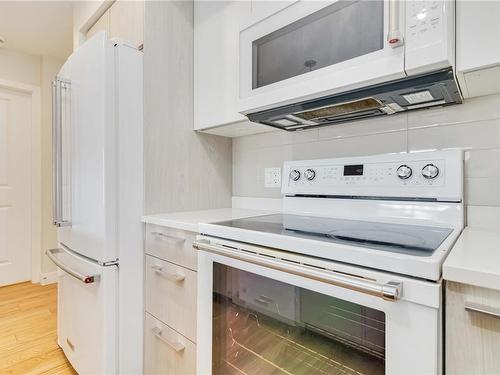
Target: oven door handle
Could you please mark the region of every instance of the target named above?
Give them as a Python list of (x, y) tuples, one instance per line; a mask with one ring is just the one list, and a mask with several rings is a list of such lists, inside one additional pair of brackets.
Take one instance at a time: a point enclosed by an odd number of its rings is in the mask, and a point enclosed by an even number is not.
[(269, 268), (326, 283), (339, 287), (378, 297), (388, 301), (396, 301), (401, 297), (402, 287), (402, 283), (398, 281), (390, 281), (386, 283), (381, 283), (371, 280), (349, 276), (338, 272), (309, 266), (276, 258), (272, 258), (247, 251), (242, 251), (220, 245), (215, 245), (203, 240), (198, 240), (193, 242), (193, 247), (196, 249), (232, 258), (238, 260)]

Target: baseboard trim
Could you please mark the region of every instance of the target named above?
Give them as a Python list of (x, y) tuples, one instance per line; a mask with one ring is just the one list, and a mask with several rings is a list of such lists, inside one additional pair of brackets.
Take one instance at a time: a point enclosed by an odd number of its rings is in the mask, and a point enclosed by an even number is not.
[(57, 271), (52, 271), (54, 272), (45, 273), (41, 273), (40, 276), (40, 284), (43, 285), (47, 285), (58, 282), (57, 281)]

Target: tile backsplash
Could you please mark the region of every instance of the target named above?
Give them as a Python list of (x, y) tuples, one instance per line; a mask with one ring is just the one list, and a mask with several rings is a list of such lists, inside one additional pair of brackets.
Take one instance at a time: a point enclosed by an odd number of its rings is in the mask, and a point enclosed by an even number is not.
[(409, 151), (457, 149), (465, 149), (465, 192), (467, 205), (480, 206), (500, 206), (500, 126), (500, 94), (466, 100), (464, 104), (440, 108), (415, 111), (403, 114), (341, 124), (323, 128), (291, 133), (280, 131), (247, 136), (233, 139), (233, 196), (280, 198), (280, 188), (264, 188), (264, 167), (281, 167), (285, 160), (295, 160), (367, 155)]

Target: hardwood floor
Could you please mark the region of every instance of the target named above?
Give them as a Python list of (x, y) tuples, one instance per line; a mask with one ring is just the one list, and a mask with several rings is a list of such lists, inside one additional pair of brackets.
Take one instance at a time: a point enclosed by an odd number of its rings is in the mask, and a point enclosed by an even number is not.
[(0, 374), (5, 375), (10, 374), (29, 375), (40, 374), (76, 374), (57, 344), (57, 284), (42, 286), (28, 282), (0, 288)]

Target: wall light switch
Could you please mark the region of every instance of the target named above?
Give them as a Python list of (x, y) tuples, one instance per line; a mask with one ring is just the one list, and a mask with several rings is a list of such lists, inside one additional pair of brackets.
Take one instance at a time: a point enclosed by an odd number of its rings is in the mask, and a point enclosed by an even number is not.
[(281, 168), (265, 168), (265, 188), (280, 188), (281, 186)]

